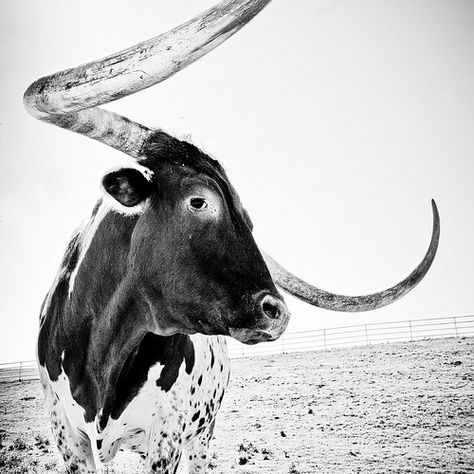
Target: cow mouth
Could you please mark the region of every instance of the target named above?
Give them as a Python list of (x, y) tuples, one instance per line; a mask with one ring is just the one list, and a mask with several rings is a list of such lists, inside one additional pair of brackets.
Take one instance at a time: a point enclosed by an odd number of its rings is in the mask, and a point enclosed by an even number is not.
[(267, 342), (276, 340), (283, 332), (283, 330), (273, 333), (259, 329), (237, 328), (229, 328), (229, 335), (240, 342), (249, 345), (254, 345), (263, 342)]
[(242, 343), (249, 345), (253, 345), (264, 342), (276, 341), (284, 332), (289, 322), (290, 314), (284, 302), (278, 294), (263, 291), (252, 296), (252, 310), (247, 313), (240, 314), (238, 318), (234, 317), (232, 322), (229, 326), (228, 333), (231, 337)]

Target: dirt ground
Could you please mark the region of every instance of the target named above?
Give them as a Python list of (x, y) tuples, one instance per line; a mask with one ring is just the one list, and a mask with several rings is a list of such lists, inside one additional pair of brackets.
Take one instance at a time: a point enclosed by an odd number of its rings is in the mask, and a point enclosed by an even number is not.
[[(356, 473), (474, 473), (474, 338), (452, 338), (408, 343), (384, 344), (367, 347), (268, 356), (234, 360), (231, 384), (219, 416), (211, 451), (210, 474), (263, 474)], [(2, 474), (61, 472), (61, 463), (51, 436), (38, 381), (0, 384), (0, 470)], [(121, 454), (111, 465), (101, 471), (107, 474), (130, 474), (140, 472), (134, 455)]]

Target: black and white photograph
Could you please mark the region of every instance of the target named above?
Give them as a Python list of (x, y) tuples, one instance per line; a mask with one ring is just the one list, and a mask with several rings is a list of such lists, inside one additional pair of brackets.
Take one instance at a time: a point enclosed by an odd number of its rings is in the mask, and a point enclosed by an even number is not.
[(0, 474), (227, 474), (474, 473), (474, 3), (470, 0), (140, 0), (1, 1), (0, 10), (0, 376)]

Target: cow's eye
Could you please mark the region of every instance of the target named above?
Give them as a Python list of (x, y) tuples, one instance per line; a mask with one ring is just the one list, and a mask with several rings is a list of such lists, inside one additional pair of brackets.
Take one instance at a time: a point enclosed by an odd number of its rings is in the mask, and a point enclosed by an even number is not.
[(191, 198), (189, 202), (189, 206), (190, 210), (195, 212), (197, 211), (201, 211), (207, 208), (208, 205), (205, 199), (198, 197), (193, 197), (195, 198)]

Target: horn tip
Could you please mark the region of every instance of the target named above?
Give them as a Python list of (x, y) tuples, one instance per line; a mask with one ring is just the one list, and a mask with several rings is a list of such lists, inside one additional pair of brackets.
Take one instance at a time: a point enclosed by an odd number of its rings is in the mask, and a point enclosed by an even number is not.
[(436, 225), (439, 226), (440, 222), (440, 218), (438, 208), (435, 200), (433, 199), (431, 199), (431, 203), (433, 215), (433, 219), (434, 219)]

